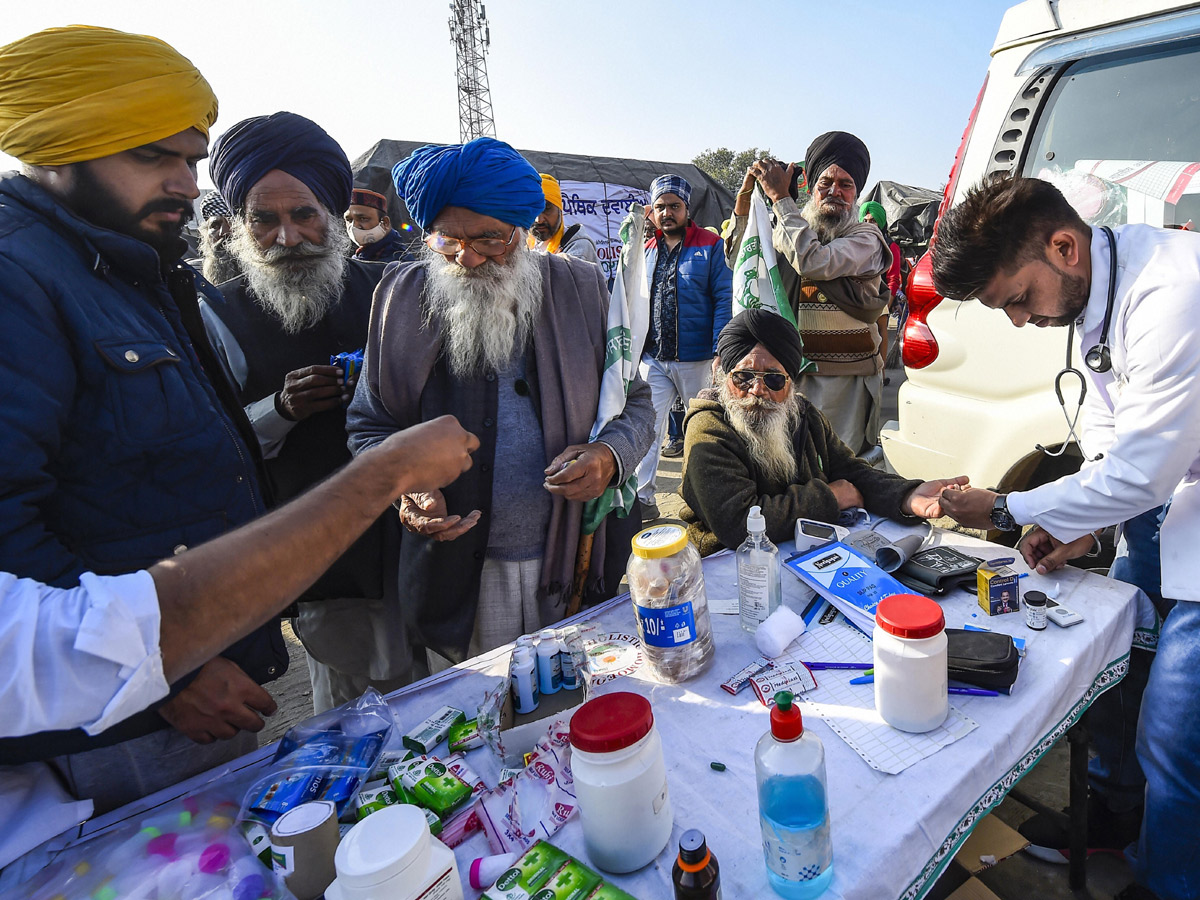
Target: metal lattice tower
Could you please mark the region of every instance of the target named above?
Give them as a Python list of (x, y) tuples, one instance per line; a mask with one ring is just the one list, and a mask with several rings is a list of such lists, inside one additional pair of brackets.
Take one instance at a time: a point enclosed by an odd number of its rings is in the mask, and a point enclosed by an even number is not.
[(490, 46), (490, 29), (484, 5), (478, 0), (451, 0), (449, 24), (452, 42), (456, 47), (458, 101), (460, 128), (460, 142), (465, 142), (481, 136), (496, 136), (485, 58)]

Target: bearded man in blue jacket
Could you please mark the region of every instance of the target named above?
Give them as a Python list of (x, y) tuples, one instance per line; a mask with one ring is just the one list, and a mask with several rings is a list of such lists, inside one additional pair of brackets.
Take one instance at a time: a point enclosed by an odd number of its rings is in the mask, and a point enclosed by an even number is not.
[(732, 316), (732, 273), (725, 261), (723, 247), (719, 236), (692, 223), (688, 211), (692, 186), (680, 175), (666, 174), (652, 181), (649, 219), (656, 229), (646, 242), (646, 266), (650, 297), (650, 323), (639, 374), (651, 387), (655, 411), (656, 441), (638, 469), (638, 493), (646, 520), (659, 517), (655, 496), (659, 449), (665, 437), (670, 409), (678, 397), (685, 405), (712, 381), (712, 364), (719, 334)]
[[(217, 117), (217, 102), (209, 85), (190, 62), (157, 38), (74, 25), (46, 30), (0, 48), (0, 149), (22, 161), (24, 171), (0, 176), (0, 455), (0, 569), (68, 589), (87, 571), (105, 574), (133, 572), (251, 520), (266, 510), (259, 484), (257, 441), (208, 344), (198, 310), (196, 273), (179, 260), (186, 246), (180, 235), (197, 195), (196, 164), (207, 155), (208, 131)], [(93, 800), (99, 813), (254, 749), (257, 731), (276, 706), (261, 684), (283, 674), (288, 660), (277, 621), (255, 632), (172, 687), (171, 696), (93, 737), (76, 729), (0, 741), (0, 765), (49, 760), (75, 797)], [(127, 659), (128, 648), (114, 641), (112, 661)]]

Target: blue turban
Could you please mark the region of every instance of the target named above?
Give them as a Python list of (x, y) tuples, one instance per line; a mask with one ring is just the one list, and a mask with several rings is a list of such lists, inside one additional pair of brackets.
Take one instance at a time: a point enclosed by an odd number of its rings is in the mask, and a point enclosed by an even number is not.
[(338, 143), (319, 126), (307, 118), (288, 112), (246, 119), (234, 125), (214, 143), (209, 163), (209, 172), (220, 192), (234, 209), (244, 209), (246, 199), (253, 186), (272, 170), (281, 170), (303, 182), (330, 212), (339, 215), (350, 205), (353, 177), (348, 158)]
[(462, 207), (522, 228), (530, 228), (547, 203), (539, 174), (520, 154), (507, 144), (490, 137), (482, 137), (460, 145), (427, 145), (417, 149), (407, 158), (393, 166), (392, 175), (397, 193), (403, 200), (415, 222), (426, 232), (443, 209), (448, 206)]

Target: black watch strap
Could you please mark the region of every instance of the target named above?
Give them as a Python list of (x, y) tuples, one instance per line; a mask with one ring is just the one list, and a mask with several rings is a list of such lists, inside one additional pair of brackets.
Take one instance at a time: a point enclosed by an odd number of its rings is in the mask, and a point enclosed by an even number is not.
[(993, 526), (1002, 531), (1009, 532), (1018, 530), (1015, 521), (1008, 508), (1006, 494), (997, 494), (990, 516)]

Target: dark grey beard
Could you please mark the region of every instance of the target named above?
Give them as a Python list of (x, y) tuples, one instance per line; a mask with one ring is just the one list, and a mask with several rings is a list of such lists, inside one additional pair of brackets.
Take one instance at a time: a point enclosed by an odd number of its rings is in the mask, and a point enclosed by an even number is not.
[(427, 272), (424, 292), (426, 321), (437, 320), (443, 329), (443, 351), (452, 374), (460, 378), (469, 378), (505, 369), (526, 346), (541, 308), (542, 298), (542, 273), (536, 257), (526, 249), (523, 232), (516, 237), (518, 243), (507, 263), (487, 262), (474, 269), (468, 269), (426, 248), (423, 260)]
[(752, 459), (770, 481), (793, 484), (798, 474), (798, 466), (793, 447), (793, 436), (800, 422), (801, 410), (794, 386), (786, 400), (777, 402), (768, 399), (751, 397), (736, 398), (730, 390), (728, 377), (718, 372), (719, 398), (726, 411), (728, 422), (746, 443)]
[(801, 211), (802, 216), (817, 233), (818, 239), (822, 244), (826, 244), (848, 232), (857, 222), (853, 205), (847, 205), (842, 211), (835, 213), (828, 213), (821, 210), (816, 194), (813, 193)]
[(337, 226), (329, 210), (323, 210), (326, 218), (325, 239), (319, 244), (306, 241), (292, 247), (273, 246), (265, 250), (261, 249), (240, 215), (234, 218), (228, 245), (230, 252), (245, 275), (252, 297), (267, 311), (278, 319), (287, 333), (294, 334), (319, 322), (341, 297), (343, 287), (342, 282), (351, 243), (343, 227)]

